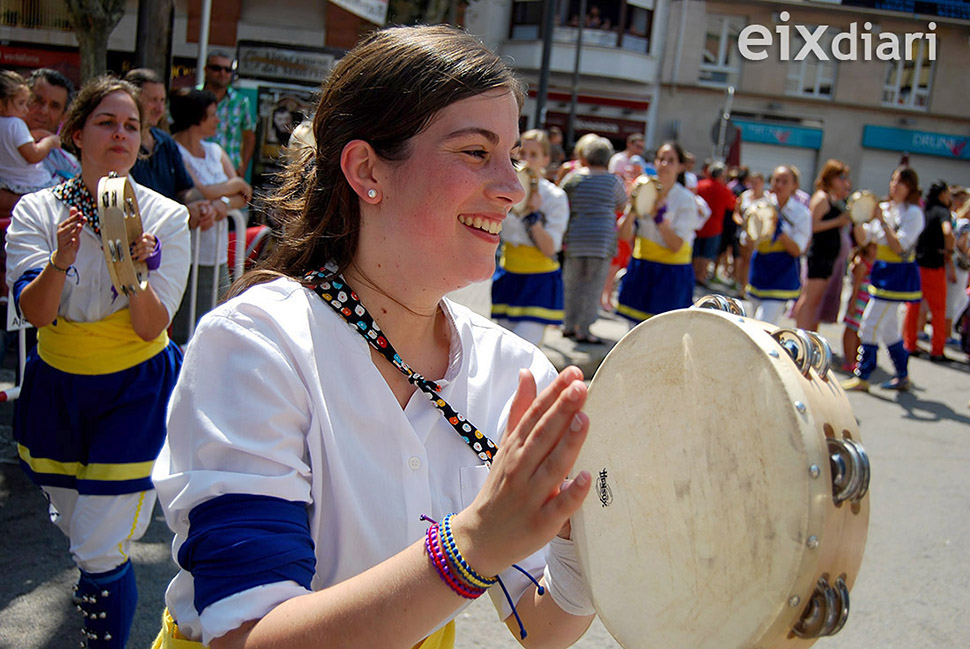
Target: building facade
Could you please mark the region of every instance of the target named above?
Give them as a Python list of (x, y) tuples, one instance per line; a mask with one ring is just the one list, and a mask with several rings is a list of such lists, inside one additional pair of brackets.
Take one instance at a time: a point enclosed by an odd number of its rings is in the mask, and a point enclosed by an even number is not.
[(676, 0), (671, 3), (659, 92), (658, 139), (676, 139), (700, 158), (724, 155), (716, 146), (720, 115), (728, 104), (729, 87), (735, 88), (730, 103), (731, 120), (722, 139), (729, 145), (734, 133), (740, 134), (740, 162), (766, 174), (779, 164), (793, 163), (801, 170), (801, 188), (810, 189), (816, 174), (827, 159), (836, 158), (850, 164), (854, 186), (884, 196), (892, 169), (905, 160), (919, 173), (924, 188), (937, 178), (964, 185), (970, 183), (970, 94), (967, 89), (970, 60), (970, 2), (814, 0), (784, 2)]

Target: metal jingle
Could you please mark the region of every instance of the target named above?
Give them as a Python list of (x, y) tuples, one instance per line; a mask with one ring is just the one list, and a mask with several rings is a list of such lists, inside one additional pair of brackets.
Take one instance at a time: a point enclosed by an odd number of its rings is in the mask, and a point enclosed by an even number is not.
[(832, 363), (832, 353), (831, 348), (826, 339), (816, 332), (808, 331), (806, 333), (812, 344), (814, 351), (812, 361), (812, 365), (821, 379), (827, 380), (827, 375)]
[(779, 328), (770, 334), (777, 341), (793, 360), (801, 373), (807, 377), (812, 366), (812, 355), (814, 347), (808, 335), (803, 330), (786, 328)]
[(117, 263), (119, 260), (119, 254), (117, 250), (113, 241), (109, 240), (105, 243), (107, 244), (110, 256), (113, 263)]
[(693, 306), (696, 308), (704, 308), (708, 309), (728, 312), (730, 309), (726, 300), (723, 296), (716, 294), (710, 294), (702, 297), (695, 302)]
[(838, 615), (835, 591), (831, 587), (824, 578), (820, 578), (806, 608), (798, 622), (792, 628), (793, 633), (801, 638), (812, 639), (825, 635), (827, 630), (834, 628)]
[(843, 441), (855, 451), (858, 464), (857, 468), (860, 478), (859, 485), (855, 493), (850, 499), (854, 502), (859, 502), (867, 494), (870, 482), (871, 472), (870, 462), (867, 453), (861, 443), (848, 438)]
[(747, 315), (742, 303), (738, 300), (732, 297), (725, 296), (724, 299), (727, 303), (728, 307), (728, 311), (733, 314), (744, 317)]
[(134, 217), (137, 211), (134, 205), (133, 198), (127, 197), (124, 202), (125, 208), (125, 216), (129, 218)]
[(827, 444), (830, 455), (830, 465), (832, 469), (833, 487), (833, 499), (836, 504), (849, 500), (857, 502), (854, 498), (861, 487), (862, 469), (856, 448), (849, 444), (850, 440), (835, 438), (827, 438)]
[(837, 598), (838, 602), (839, 615), (832, 629), (827, 635), (834, 635), (841, 631), (845, 624), (848, 618), (850, 609), (850, 597), (848, 588), (843, 577), (840, 576), (836, 581), (833, 588)]

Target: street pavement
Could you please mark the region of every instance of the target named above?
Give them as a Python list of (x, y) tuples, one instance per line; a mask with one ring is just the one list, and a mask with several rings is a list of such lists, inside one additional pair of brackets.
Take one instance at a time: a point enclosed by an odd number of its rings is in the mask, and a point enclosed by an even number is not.
[[(822, 649), (953, 649), (970, 647), (970, 629), (965, 621), (970, 599), (970, 503), (970, 370), (963, 355), (949, 348), (950, 363), (938, 366), (920, 358), (909, 361), (914, 390), (900, 394), (873, 388), (871, 393), (848, 394), (872, 465), (870, 529), (864, 560), (852, 594), (852, 606), (847, 626), (835, 637), (823, 639), (816, 645)], [(69, 598), (77, 573), (68, 556), (66, 539), (46, 520), (44, 499), (16, 467), (16, 451), (9, 434), (10, 404), (0, 404), (0, 603), (0, 649), (59, 649), (79, 646), (80, 619)], [(166, 585), (176, 570), (170, 556), (171, 536), (157, 507), (154, 520), (143, 540), (131, 548), (141, 596), (129, 648), (147, 649), (156, 633)], [(480, 599), (459, 615), (456, 649), (510, 649), (520, 645), (499, 622), (487, 597)], [(542, 347), (557, 367), (576, 363), (590, 378), (611, 345), (578, 345), (550, 330)], [(598, 620), (575, 646), (581, 649), (611, 649), (619, 647)], [(592, 328), (594, 335), (615, 342), (627, 331), (627, 324), (606, 313)], [(480, 312), (487, 311), (487, 285), (475, 285), (456, 297)], [(821, 332), (838, 352), (841, 345), (841, 326), (823, 325)], [(884, 349), (880, 351), (876, 381), (888, 378), (891, 366)], [(650, 598), (650, 592), (630, 593), (631, 597)], [(0, 379), (13, 380), (9, 369), (0, 373)]]

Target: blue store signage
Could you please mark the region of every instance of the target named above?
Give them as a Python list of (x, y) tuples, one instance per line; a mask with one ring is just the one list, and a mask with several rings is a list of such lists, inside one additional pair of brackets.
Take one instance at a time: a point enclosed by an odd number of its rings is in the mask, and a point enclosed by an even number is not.
[(741, 130), (742, 143), (760, 143), (801, 148), (820, 149), (822, 142), (823, 131), (819, 129), (791, 125), (773, 124), (735, 119), (730, 120)]
[(886, 150), (938, 156), (953, 159), (970, 160), (970, 136), (964, 136), (878, 126), (868, 125), (864, 127), (862, 145), (866, 147)]

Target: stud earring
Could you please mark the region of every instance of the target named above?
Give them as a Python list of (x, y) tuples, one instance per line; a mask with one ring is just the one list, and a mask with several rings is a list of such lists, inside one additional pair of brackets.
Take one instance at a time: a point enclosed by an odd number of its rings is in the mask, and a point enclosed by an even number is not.
[(378, 193), (376, 189), (370, 188), (367, 192), (367, 194), (368, 198), (373, 199), (377, 197)]

